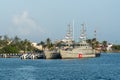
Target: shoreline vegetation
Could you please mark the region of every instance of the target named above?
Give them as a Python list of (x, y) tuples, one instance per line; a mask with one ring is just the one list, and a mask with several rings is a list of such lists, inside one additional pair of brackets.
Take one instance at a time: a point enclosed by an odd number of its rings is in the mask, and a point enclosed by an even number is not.
[[(56, 47), (60, 48), (63, 44), (64, 45), (62, 41), (58, 41), (52, 42), (50, 38), (47, 38), (46, 41), (42, 41), (39, 43), (37, 43), (37, 46), (42, 46), (42, 49), (39, 49), (33, 46), (31, 41), (27, 39), (21, 40), (23, 39), (21, 39), (17, 36), (13, 37), (15, 38), (10, 38), (6, 35), (2, 36), (0, 36), (0, 54), (7, 54), (11, 53), (15, 54), (13, 53), (17, 53), (21, 54), (30, 52), (31, 53), (38, 53), (45, 50), (45, 49), (52, 50), (56, 48)], [(118, 44), (113, 44), (111, 45), (113, 46), (109, 47), (110, 44), (106, 41), (99, 42), (96, 38), (92, 38), (94, 39), (88, 39), (86, 40), (88, 44), (89, 43), (93, 48), (94, 49), (98, 49), (102, 52), (106, 52), (104, 53), (111, 52), (120, 52), (120, 45)], [(76, 43), (75, 45), (77, 45)]]

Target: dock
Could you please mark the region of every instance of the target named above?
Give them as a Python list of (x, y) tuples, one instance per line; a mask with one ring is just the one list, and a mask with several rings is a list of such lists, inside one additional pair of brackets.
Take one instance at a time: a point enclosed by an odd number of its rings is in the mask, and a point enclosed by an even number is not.
[(1, 55), (0, 53), (0, 58), (18, 58), (23, 54), (17, 53), (2, 53)]

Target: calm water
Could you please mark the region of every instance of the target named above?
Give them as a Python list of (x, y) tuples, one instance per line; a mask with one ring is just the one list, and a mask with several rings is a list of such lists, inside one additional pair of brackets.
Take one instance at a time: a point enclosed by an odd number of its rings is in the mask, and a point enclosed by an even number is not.
[(46, 60), (42, 59), (36, 60), (22, 60), (18, 58), (10, 58), (8, 59), (0, 58), (0, 80), (120, 80), (120, 54), (115, 53), (113, 54), (102, 54), (101, 57), (96, 58), (82, 59), (63, 60)]

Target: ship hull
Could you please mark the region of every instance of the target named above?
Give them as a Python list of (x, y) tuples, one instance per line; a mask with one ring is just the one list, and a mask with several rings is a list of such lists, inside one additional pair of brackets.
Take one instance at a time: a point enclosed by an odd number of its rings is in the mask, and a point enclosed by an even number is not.
[(99, 57), (100, 55), (100, 53), (87, 53), (89, 54), (85, 53), (87, 54), (82, 53), (84, 54), (78, 53), (73, 53), (69, 52), (65, 51), (67, 52), (63, 51), (63, 53), (61, 50), (60, 54), (62, 59), (75, 59), (86, 58), (90, 58)]
[(61, 59), (60, 53), (58, 52), (49, 51), (45, 51), (44, 54), (45, 54), (45, 58), (48, 59)]

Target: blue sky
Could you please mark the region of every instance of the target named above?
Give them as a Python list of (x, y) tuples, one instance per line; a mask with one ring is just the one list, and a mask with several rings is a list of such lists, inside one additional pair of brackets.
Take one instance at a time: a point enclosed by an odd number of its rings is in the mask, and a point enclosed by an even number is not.
[(78, 39), (80, 32), (82, 22), (86, 24), (87, 32), (87, 37), (89, 38), (93, 38), (94, 31), (96, 28), (97, 32), (97, 36), (99, 40), (107, 40), (107, 41), (119, 43), (120, 41), (119, 33), (120, 31), (120, 4), (120, 0), (0, 0), (0, 35), (7, 35), (11, 37), (16, 36), (16, 35), (23, 39), (27, 38), (28, 39), (32, 41), (39, 42), (42, 40), (44, 40), (49, 37), (50, 38), (53, 40), (60, 39), (64, 38), (65, 34), (66, 34), (67, 26), (70, 22), (71, 24), (74, 19), (75, 33), (75, 39)]

